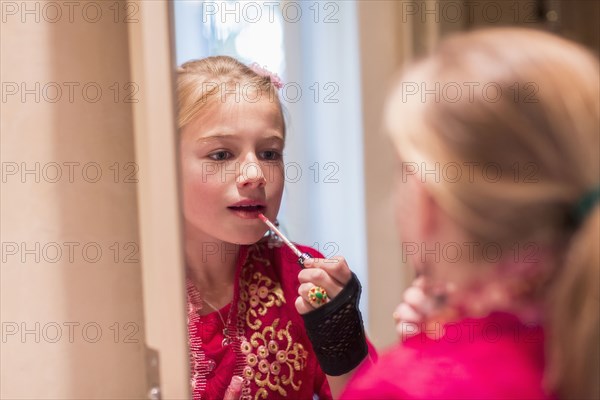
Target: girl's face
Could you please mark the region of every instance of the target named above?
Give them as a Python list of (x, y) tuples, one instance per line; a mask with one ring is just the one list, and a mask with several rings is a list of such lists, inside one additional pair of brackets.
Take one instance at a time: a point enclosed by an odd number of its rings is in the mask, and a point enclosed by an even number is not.
[(277, 104), (266, 99), (253, 103), (235, 100), (234, 96), (227, 96), (227, 100), (210, 106), (182, 129), (180, 142), (183, 194), (183, 203), (186, 233), (205, 242), (224, 242), (240, 244), (256, 243), (265, 234), (267, 227), (256, 217), (260, 212), (270, 219), (275, 219), (279, 210), (284, 184), (283, 162), (282, 157), (284, 145), (284, 124)]
[(401, 162), (397, 171), (395, 190), (395, 205), (396, 223), (401, 243), (401, 253), (403, 257), (423, 280), (423, 287), (426, 294), (435, 295), (451, 289), (456, 292), (452, 301), (457, 302), (464, 301), (459, 296), (474, 283), (479, 282), (489, 268), (485, 269), (483, 264), (476, 259), (477, 251), (481, 251), (482, 245), (467, 235), (463, 228), (443, 211), (430, 192), (433, 185), (442, 184), (435, 181), (432, 177), (416, 171), (433, 171), (431, 165)]

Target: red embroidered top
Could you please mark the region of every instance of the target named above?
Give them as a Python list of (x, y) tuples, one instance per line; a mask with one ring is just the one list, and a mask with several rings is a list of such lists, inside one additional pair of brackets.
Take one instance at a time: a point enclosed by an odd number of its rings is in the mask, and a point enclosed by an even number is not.
[[(205, 399), (222, 399), (233, 375), (241, 376), (243, 380), (241, 399), (312, 399), (315, 393), (321, 399), (332, 399), (325, 375), (319, 367), (310, 342), (305, 331), (303, 321), (294, 306), (299, 284), (297, 277), (300, 270), (296, 257), (286, 246), (269, 249), (265, 240), (251, 246), (241, 246), (236, 269), (233, 302), (220, 310), (201, 317), (197, 310), (202, 307), (201, 296), (189, 279), (187, 284), (188, 296), (188, 321), (191, 369), (191, 383), (194, 400)], [(312, 248), (298, 246), (302, 252), (306, 252), (317, 258), (324, 257)], [(224, 327), (227, 331), (227, 339), (224, 333)], [(231, 342), (223, 345), (224, 340)]]

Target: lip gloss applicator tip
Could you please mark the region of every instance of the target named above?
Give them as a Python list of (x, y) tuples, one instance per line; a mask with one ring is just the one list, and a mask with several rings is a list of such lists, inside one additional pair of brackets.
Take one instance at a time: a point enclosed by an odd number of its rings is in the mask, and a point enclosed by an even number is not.
[(298, 262), (301, 266), (304, 266), (304, 261), (313, 257), (308, 254), (309, 253), (304, 253), (299, 250), (290, 240), (286, 238), (272, 222), (261, 213), (259, 213), (258, 216), (276, 235), (293, 251), (295, 255), (299, 257)]

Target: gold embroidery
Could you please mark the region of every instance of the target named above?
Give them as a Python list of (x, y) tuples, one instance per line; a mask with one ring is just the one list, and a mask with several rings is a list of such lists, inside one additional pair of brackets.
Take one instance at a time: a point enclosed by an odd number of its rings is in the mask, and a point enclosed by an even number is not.
[(278, 393), (282, 396), (289, 395), (284, 386), (291, 386), (293, 390), (298, 391), (302, 382), (299, 378), (295, 380), (295, 373), (301, 371), (305, 368), (308, 353), (301, 344), (292, 342), (292, 337), (290, 333), (291, 321), (287, 322), (285, 329), (277, 329), (280, 319), (274, 319), (273, 325), (264, 328), (261, 332), (255, 332), (248, 341), (242, 342), (241, 347), (242, 353), (246, 355), (247, 364), (243, 373), (245, 378), (254, 380), (259, 389), (255, 395), (254, 399), (267, 398), (268, 394), (267, 388)]
[[(260, 317), (266, 315), (269, 307), (276, 306), (280, 306), (286, 302), (284, 295), (279, 282), (274, 282), (273, 280), (259, 272), (252, 273), (250, 280), (243, 276), (241, 281), (242, 285), (242, 290), (240, 296), (242, 300), (238, 306), (238, 310), (242, 312), (246, 311), (246, 321), (249, 327), (255, 330), (260, 328), (262, 324)], [(246, 302), (248, 302), (250, 307), (246, 310)], [(247, 268), (245, 272), (247, 271), (251, 273), (251, 268)]]
[[(301, 343), (294, 343), (290, 330), (298, 327), (292, 325), (292, 321), (287, 321), (285, 328), (278, 328), (283, 321), (279, 318), (275, 319), (270, 326), (263, 326), (263, 317), (267, 314), (269, 307), (281, 307), (286, 301), (280, 283), (255, 270), (255, 264), (268, 267), (272, 264), (268, 259), (262, 258), (262, 248), (256, 245), (249, 254), (249, 259), (241, 272), (240, 279), (240, 300), (238, 304), (238, 315), (245, 320), (247, 326), (254, 331), (249, 340), (243, 338), (240, 345), (240, 349), (246, 365), (241, 373), (248, 385), (242, 392), (242, 400), (253, 400), (265, 399), (276, 393), (283, 397), (287, 397), (291, 387), (295, 392), (299, 391), (302, 383), (301, 372), (306, 366), (308, 354)], [(249, 385), (252, 380), (258, 389), (255, 393), (251, 393)]]

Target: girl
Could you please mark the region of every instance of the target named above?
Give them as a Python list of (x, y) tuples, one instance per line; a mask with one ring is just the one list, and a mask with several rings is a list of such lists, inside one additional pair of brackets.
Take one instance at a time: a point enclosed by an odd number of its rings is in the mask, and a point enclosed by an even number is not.
[[(308, 293), (316, 285), (306, 284), (300, 287), (298, 258), (273, 235), (263, 238), (267, 229), (258, 217), (260, 212), (273, 221), (277, 216), (284, 186), (283, 153), (286, 133), (281, 104), (276, 90), (282, 85), (277, 77), (256, 66), (248, 67), (229, 57), (218, 56), (186, 63), (178, 71), (177, 91), (179, 112), (180, 148), (188, 296), (188, 317), (191, 364), (191, 382), (194, 399), (277, 399), (281, 398), (312, 399), (315, 393), (321, 399), (331, 399), (331, 393), (325, 374), (319, 366), (302, 319), (293, 305), (305, 305), (304, 311), (316, 310), (318, 303)], [(352, 277), (344, 260), (332, 260), (333, 277), (322, 283), (332, 303)], [(318, 267), (302, 271), (305, 280), (315, 280), (323, 274)], [(317, 259), (323, 256), (312, 249), (300, 246), (300, 250)]]
[[(596, 58), (580, 46), (538, 30), (498, 29), (470, 32), (445, 41), (435, 53), (409, 70), (395, 89), (387, 106), (386, 119), (400, 158), (397, 211), (402, 241), (421, 245), (411, 259), (419, 278), (399, 310), (402, 335), (410, 338), (382, 358), (374, 368), (362, 370), (353, 377), (342, 399), (540, 398), (599, 399), (600, 351), (599, 293), (600, 193), (599, 66)], [(423, 101), (420, 92), (417, 96), (402, 92), (408, 84), (422, 88), (455, 88), (441, 93), (441, 101)], [(429, 171), (446, 168), (441, 180), (415, 173), (415, 167)], [(419, 324), (419, 313), (427, 315), (425, 323)], [(432, 254), (431, 249), (451, 249)]]

